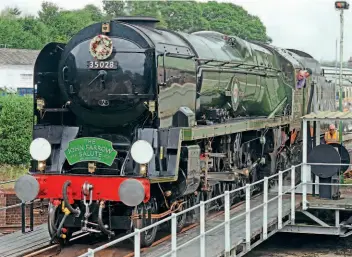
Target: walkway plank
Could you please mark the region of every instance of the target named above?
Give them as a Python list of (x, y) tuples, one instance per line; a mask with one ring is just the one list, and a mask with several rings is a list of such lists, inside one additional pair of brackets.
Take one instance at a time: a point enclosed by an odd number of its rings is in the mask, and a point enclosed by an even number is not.
[(36, 226), (33, 231), (24, 234), (20, 231), (15, 232), (11, 234), (0, 237), (0, 257), (13, 257), (22, 256), (27, 253), (41, 248), (49, 244), (50, 236), (47, 228), (47, 224), (41, 224), (43, 225)]
[[(208, 257), (223, 256), (225, 245), (224, 226), (222, 226), (217, 229), (207, 234), (206, 235), (206, 256)], [(230, 241), (233, 248), (238, 245), (245, 242), (245, 225), (246, 223), (244, 215), (230, 222)], [(261, 207), (251, 212), (251, 230), (252, 238), (261, 233), (262, 233), (263, 217), (263, 208)], [(147, 250), (141, 254), (141, 256), (150, 257), (161, 256), (171, 251), (171, 239), (166, 242), (162, 243)], [(197, 239), (177, 251), (177, 256), (189, 256), (196, 257), (200, 256), (200, 239)], [(179, 235), (178, 234), (177, 243), (178, 247), (185, 243), (189, 242), (200, 234), (200, 229), (197, 227)], [(276, 199), (268, 204), (268, 224), (270, 225), (277, 224), (278, 200)], [(220, 215), (211, 220), (206, 220), (206, 232), (224, 221), (224, 215)], [(291, 211), (290, 195), (285, 195), (282, 200), (283, 212), (283, 217), (289, 215)], [(241, 205), (232, 210), (230, 216), (231, 218), (245, 212), (245, 204), (241, 204)], [(251, 208), (260, 205), (263, 201), (263, 196), (259, 196), (251, 199)], [(296, 208), (301, 204), (301, 197), (296, 195)], [(270, 199), (276, 196), (271, 194), (268, 198)]]

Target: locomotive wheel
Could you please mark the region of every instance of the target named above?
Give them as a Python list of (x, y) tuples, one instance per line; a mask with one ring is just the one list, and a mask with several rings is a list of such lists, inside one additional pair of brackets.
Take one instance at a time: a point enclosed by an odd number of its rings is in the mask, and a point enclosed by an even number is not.
[[(215, 189), (216, 194), (214, 195), (216, 196), (224, 194), (224, 193), (226, 190), (226, 184), (222, 182), (218, 182), (220, 183), (216, 184)], [(223, 197), (216, 199), (218, 206), (219, 204), (219, 209), (223, 208), (224, 206), (224, 197)]]
[[(213, 196), (214, 187), (211, 187), (211, 191), (203, 191), (201, 192), (200, 201), (204, 201), (204, 202), (212, 198)], [(208, 213), (211, 209), (214, 204), (215, 203), (211, 201), (211, 202), (206, 203), (205, 206), (205, 213), (208, 214)]]
[[(199, 208), (195, 208), (189, 212), (189, 218), (191, 223), (198, 222), (200, 217), (200, 213)], [(200, 194), (202, 194), (198, 191), (197, 190), (197, 194), (193, 194), (190, 198), (189, 200), (190, 202), (190, 207), (194, 206), (200, 203), (200, 198), (201, 200)]]
[[(147, 214), (149, 210), (151, 214), (157, 214), (158, 212), (157, 203), (155, 199), (151, 199), (149, 203), (145, 204), (143, 203), (138, 206), (132, 211), (132, 215), (140, 215), (144, 218), (133, 221), (133, 227), (139, 229), (143, 229), (141, 228), (146, 227), (158, 221), (156, 220), (158, 219), (151, 219), (145, 218), (145, 214)], [(154, 227), (141, 233), (140, 234), (140, 243), (141, 247), (148, 247), (152, 245), (152, 244), (155, 240), (158, 229), (158, 225)], [(134, 241), (134, 238), (131, 238), (132, 241)]]
[[(177, 233), (181, 232), (181, 231), (185, 225), (186, 223), (187, 213), (185, 213), (183, 214), (178, 216), (177, 219)], [(185, 208), (185, 204), (183, 205), (182, 206), (178, 212), (183, 211)]]
[[(224, 184), (225, 186), (225, 190), (223, 191), (228, 191), (230, 192), (236, 188), (236, 184), (229, 182), (225, 182)], [(236, 202), (237, 198), (239, 198), (238, 194), (240, 193), (236, 192), (235, 193), (231, 193), (230, 196), (230, 206), (231, 206)]]
[[(206, 191), (197, 191), (197, 194), (195, 194), (191, 196), (189, 201), (190, 203), (189, 207), (191, 207), (195, 205), (198, 205), (201, 201), (205, 201), (211, 198), (212, 197), (212, 193), (213, 191), (208, 192)], [(191, 223), (199, 222), (200, 218), (200, 208), (198, 207), (189, 212), (189, 218), (191, 221)], [(212, 206), (212, 202), (205, 204), (205, 213), (207, 214)]]
[[(176, 229), (177, 233), (181, 232), (186, 223), (187, 213), (185, 213), (181, 215), (178, 215), (176, 219), (177, 221)], [(171, 220), (169, 220), (167, 226), (169, 234), (172, 230)], [(186, 204), (185, 202), (176, 213), (184, 210), (186, 206)]]

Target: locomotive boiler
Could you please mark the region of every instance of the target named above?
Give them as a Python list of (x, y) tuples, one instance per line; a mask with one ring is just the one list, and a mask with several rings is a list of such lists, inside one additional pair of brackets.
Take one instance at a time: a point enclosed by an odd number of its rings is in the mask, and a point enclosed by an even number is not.
[[(211, 31), (199, 31), (191, 34), (156, 28), (157, 19), (144, 17), (123, 17), (111, 21), (93, 24), (79, 31), (67, 44), (50, 43), (43, 48), (36, 61), (34, 71), (34, 85), (37, 89), (34, 101), (34, 111), (36, 118), (30, 152), (32, 157), (31, 174), (20, 178), (16, 183), (16, 192), (21, 200), (50, 199), (48, 224), (51, 238), (63, 242), (67, 241), (74, 231), (87, 231), (93, 234), (104, 234), (111, 238), (121, 231), (128, 231), (146, 226), (173, 213), (178, 212), (199, 202), (270, 175), (299, 161), (294, 157), (300, 146), (299, 134), (300, 126), (299, 117), (315, 108), (320, 110), (329, 109), (329, 99), (324, 103), (319, 102), (319, 90), (329, 94), (333, 89), (321, 74), (319, 63), (306, 53), (283, 49), (257, 42), (249, 42), (233, 36)], [(155, 238), (157, 227), (141, 234), (141, 242), (143, 246), (151, 245)], [(180, 215), (177, 226), (180, 231), (188, 218), (195, 218), (196, 212)], [(239, 192), (231, 197), (233, 203), (242, 197), (244, 192)], [(218, 208), (224, 205), (220, 198), (215, 204)], [(259, 191), (260, 187), (253, 187), (253, 191)]]

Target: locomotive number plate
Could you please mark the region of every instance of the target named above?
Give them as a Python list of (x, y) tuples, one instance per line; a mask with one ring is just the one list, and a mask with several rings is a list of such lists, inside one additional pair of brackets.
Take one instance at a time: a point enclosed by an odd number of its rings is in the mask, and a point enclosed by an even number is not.
[(88, 61), (87, 63), (87, 67), (90, 69), (117, 69), (117, 61)]

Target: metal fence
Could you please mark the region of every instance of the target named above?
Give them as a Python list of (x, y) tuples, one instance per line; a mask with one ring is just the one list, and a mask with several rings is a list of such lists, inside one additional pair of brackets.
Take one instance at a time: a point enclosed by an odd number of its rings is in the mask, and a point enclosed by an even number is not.
[[(22, 233), (25, 233), (33, 231), (34, 225), (34, 202), (39, 201), (37, 200), (33, 200), (35, 201), (28, 202), (24, 202), (8, 206), (0, 207), (0, 212), (4, 211), (4, 212), (9, 209), (12, 209), (17, 207), (21, 207), (21, 227)], [(30, 206), (29, 211), (29, 231), (26, 231), (26, 205), (28, 205)], [(0, 187), (4, 185), (9, 184), (16, 182), (16, 180), (9, 180), (7, 181), (0, 181)]]
[[(230, 222), (239, 218), (240, 217), (245, 215), (245, 242), (247, 250), (251, 248), (251, 213), (259, 208), (263, 208), (263, 240), (268, 239), (268, 204), (273, 201), (278, 201), (278, 209), (277, 213), (278, 225), (278, 229), (281, 229), (283, 225), (282, 222), (283, 215), (282, 210), (282, 196), (290, 192), (291, 196), (291, 200), (290, 223), (294, 225), (296, 205), (295, 198), (295, 189), (302, 184), (295, 185), (296, 168), (302, 166), (302, 164), (300, 164), (283, 171), (279, 171), (278, 173), (253, 183), (231, 191), (227, 191), (223, 194), (215, 197), (206, 201), (202, 201), (197, 205), (193, 206), (178, 213), (174, 213), (170, 216), (151, 225), (140, 229), (135, 229), (134, 232), (112, 241), (94, 249), (87, 249), (89, 251), (79, 257), (94, 256), (95, 253), (114, 245), (115, 245), (127, 239), (134, 238), (134, 257), (140, 257), (140, 237), (141, 233), (171, 220), (171, 251), (161, 255), (175, 257), (178, 250), (188, 245), (196, 240), (200, 239), (199, 251), (201, 257), (205, 257), (206, 255), (205, 236), (211, 232), (224, 226), (225, 237), (224, 248), (226, 257), (231, 252), (230, 227)], [(177, 217), (197, 208), (200, 208), (200, 234), (189, 241), (181, 245), (177, 245)], [(206, 231), (205, 230), (205, 217), (206, 219), (205, 205), (220, 198), (224, 198), (224, 221), (216, 226)], [(230, 218), (230, 211), (231, 207), (230, 200), (230, 195), (245, 189), (245, 212), (239, 214)], [(263, 203), (252, 208), (251, 207), (251, 187), (263, 183)], [(278, 195), (268, 200), (269, 190), (269, 180), (278, 177)], [(291, 171), (291, 183), (287, 191), (283, 191), (283, 176)]]
[[(307, 196), (308, 194), (307, 190), (307, 186), (312, 186), (312, 192), (313, 190), (313, 186), (324, 186), (322, 185), (329, 186), (352, 186), (352, 184), (329, 183), (312, 182), (307, 180), (308, 176), (309, 177), (315, 176), (317, 180), (318, 177), (313, 174), (311, 174), (311, 166), (335, 166), (333, 167), (340, 166), (349, 166), (352, 164), (347, 164), (343, 163), (339, 164), (333, 163), (302, 163), (302, 210), (307, 210), (308, 208), (307, 204), (308, 204)], [(339, 175), (339, 174), (340, 173), (336, 174)]]

